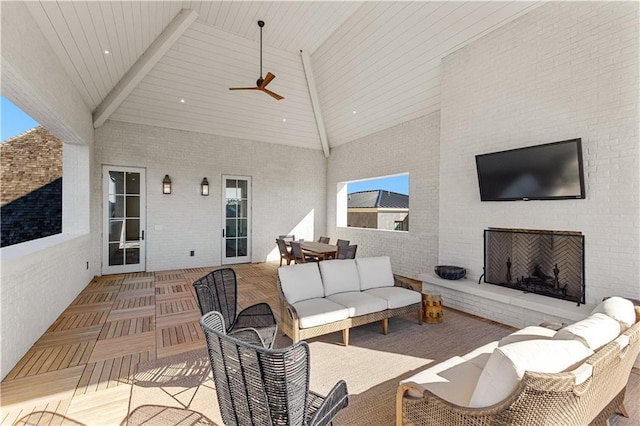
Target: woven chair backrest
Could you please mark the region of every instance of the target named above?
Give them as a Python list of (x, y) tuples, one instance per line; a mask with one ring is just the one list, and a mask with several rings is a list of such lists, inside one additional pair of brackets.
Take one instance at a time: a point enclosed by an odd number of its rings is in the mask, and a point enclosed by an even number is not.
[(326, 244), (329, 244), (330, 242), (330, 237), (319, 236), (318, 242)]
[(297, 264), (298, 263), (304, 263), (307, 261), (306, 260), (301, 248), (300, 243), (296, 242), (292, 242), (291, 244), (293, 257), (295, 258)]
[(201, 313), (203, 315), (209, 312), (214, 311), (220, 312), (223, 316), (225, 324), (227, 324), (227, 332), (233, 328), (235, 322), (237, 309), (237, 280), (235, 272), (232, 268), (223, 268), (211, 272), (193, 283)]
[(357, 245), (350, 245), (344, 246), (337, 246), (337, 259), (355, 259), (357, 249)]
[(224, 321), (219, 312), (212, 312), (203, 316), (200, 321), (205, 335), (220, 409), (224, 424), (241, 426), (284, 425), (301, 426), (306, 424), (309, 384), (309, 346), (304, 342), (282, 349), (267, 349), (238, 340), (224, 333)]
[(284, 240), (280, 238), (279, 237), (276, 241), (281, 255), (286, 257), (289, 256), (289, 253)]
[(339, 246), (347, 246), (351, 243), (349, 242), (351, 241), (347, 240), (338, 239), (336, 245)]

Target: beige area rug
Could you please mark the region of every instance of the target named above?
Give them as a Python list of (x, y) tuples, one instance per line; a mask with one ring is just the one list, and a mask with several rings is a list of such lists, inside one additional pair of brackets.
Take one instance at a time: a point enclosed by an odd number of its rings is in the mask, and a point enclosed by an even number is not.
[[(334, 425), (393, 425), (395, 421), (395, 394), (399, 380), (406, 378), (427, 367), (450, 357), (466, 353), (479, 346), (509, 334), (513, 329), (446, 309), (443, 323), (418, 325), (413, 318), (395, 318), (390, 320), (388, 336), (382, 335), (379, 322), (351, 329), (350, 346), (344, 347), (341, 343), (341, 332), (308, 340), (311, 351), (311, 389), (325, 395), (340, 378), (346, 381), (349, 393), (349, 406), (340, 412), (334, 421)], [(171, 357), (139, 364), (131, 396), (129, 415), (124, 425), (222, 425), (206, 350), (202, 349)], [(638, 404), (629, 400), (632, 395), (636, 397), (640, 382), (638, 374), (632, 374), (635, 389), (627, 398), (627, 407), (633, 419), (640, 419)], [(283, 347), (292, 344), (289, 338), (279, 335), (275, 347)], [(612, 424), (623, 426), (635, 424), (619, 416), (612, 419)]]

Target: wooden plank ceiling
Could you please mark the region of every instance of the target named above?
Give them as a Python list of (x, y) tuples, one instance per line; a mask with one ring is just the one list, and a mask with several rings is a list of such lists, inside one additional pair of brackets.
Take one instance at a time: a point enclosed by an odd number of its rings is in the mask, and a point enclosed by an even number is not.
[[(440, 2), (232, 1), (41, 1), (25, 3), (90, 110), (94, 111), (182, 9), (195, 10), (197, 18), (118, 106), (109, 119), (321, 150), (321, 144), (299, 51), (309, 52), (330, 148), (440, 109), (440, 65), (442, 57), (538, 6), (539, 2)], [(253, 86), (259, 75), (259, 28), (256, 20), (264, 20), (263, 41), (263, 75), (270, 71), (277, 76), (267, 88), (286, 97), (280, 102), (258, 91), (229, 91), (228, 87)]]

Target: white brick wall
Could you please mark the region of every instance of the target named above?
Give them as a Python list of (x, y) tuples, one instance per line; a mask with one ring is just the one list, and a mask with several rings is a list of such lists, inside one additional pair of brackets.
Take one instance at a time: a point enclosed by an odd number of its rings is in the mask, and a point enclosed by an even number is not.
[[(278, 258), (275, 239), (279, 234), (295, 233), (298, 238), (312, 239), (325, 232), (325, 191), (326, 161), (321, 150), (311, 150), (225, 137), (112, 121), (96, 130), (96, 152), (92, 183), (92, 231), (97, 237), (94, 242), (94, 259), (99, 262), (101, 253), (100, 237), (102, 222), (100, 172), (103, 164), (146, 168), (147, 188), (147, 271), (216, 265), (221, 263), (221, 232), (222, 228), (221, 175), (226, 174), (252, 176), (252, 213), (253, 263)], [(161, 182), (166, 173), (172, 179), (172, 195), (161, 195)], [(210, 196), (200, 196), (200, 181), (206, 176), (210, 184)], [(189, 250), (195, 250), (195, 257), (190, 257)], [(164, 229), (156, 231), (156, 224)]]
[[(640, 294), (640, 224), (638, 110), (638, 2), (550, 2), (443, 59), (441, 156), (440, 167), (440, 263), (464, 265), (476, 279), (482, 273), (483, 257), (483, 230), (489, 226), (580, 231), (585, 235), (586, 302), (596, 304), (603, 296), (616, 295), (638, 298)], [(512, 202), (480, 202), (474, 157), (478, 154), (568, 139), (582, 137), (586, 186), (586, 200)]]
[[(333, 242), (338, 238), (350, 240), (352, 244), (358, 244), (357, 257), (388, 255), (392, 258), (392, 266), (395, 273), (414, 278), (420, 273), (430, 270), (436, 264), (438, 247), (438, 177), (440, 118), (439, 111), (402, 124), (332, 149), (329, 159), (327, 182), (327, 229)], [(336, 227), (336, 195), (338, 182), (390, 175), (409, 172), (410, 186), (410, 229), (408, 233), (340, 227)]]

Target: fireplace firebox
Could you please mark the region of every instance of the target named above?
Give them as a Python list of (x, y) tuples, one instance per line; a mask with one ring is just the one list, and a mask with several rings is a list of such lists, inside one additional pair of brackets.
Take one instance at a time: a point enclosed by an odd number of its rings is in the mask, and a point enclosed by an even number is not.
[(575, 302), (579, 305), (585, 303), (584, 258), (584, 236), (579, 232), (494, 228), (490, 228), (484, 231), (484, 279), (486, 283), (565, 300)]

